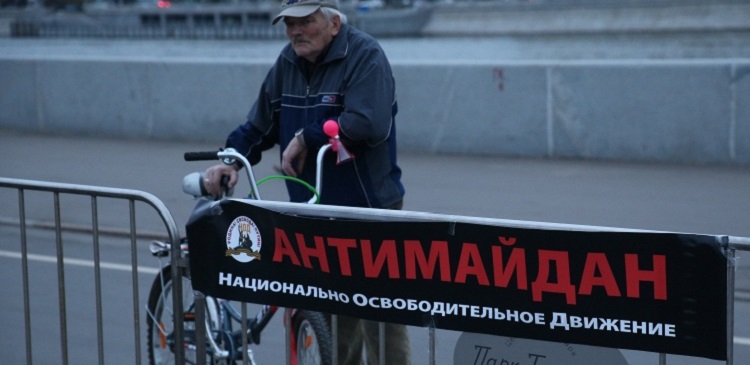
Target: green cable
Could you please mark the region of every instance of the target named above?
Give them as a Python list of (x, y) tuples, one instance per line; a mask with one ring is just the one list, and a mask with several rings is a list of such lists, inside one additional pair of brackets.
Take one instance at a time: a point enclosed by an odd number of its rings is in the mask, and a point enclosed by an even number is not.
[[(295, 177), (283, 175), (272, 175), (264, 178), (255, 183), (259, 186), (268, 181), (278, 179), (289, 180), (298, 183), (302, 185), (312, 192), (316, 196), (315, 204), (318, 204), (320, 200), (319, 192), (310, 184), (305, 181)], [(255, 194), (250, 194), (253, 195)]]

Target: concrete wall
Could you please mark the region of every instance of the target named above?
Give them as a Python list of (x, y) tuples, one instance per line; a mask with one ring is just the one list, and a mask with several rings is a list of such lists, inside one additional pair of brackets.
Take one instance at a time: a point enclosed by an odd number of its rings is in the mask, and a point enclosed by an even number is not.
[[(513, 156), (750, 165), (750, 60), (721, 61), (610, 61), (535, 63), (523, 62), (460, 64), (394, 63), (400, 106), (398, 129), (400, 147), (407, 150)], [(0, 128), (57, 134), (102, 135), (119, 137), (215, 141), (219, 147), (228, 132), (243, 119), (270, 64), (235, 61), (138, 59), (125, 61), (110, 59), (4, 59), (0, 54)]]
[(470, 66), (397, 66), (401, 100), (420, 107), (407, 109), (400, 119), (402, 141), (419, 150), (508, 155), (700, 163), (750, 163), (750, 92), (750, 62), (620, 62), (537, 64), (480, 65)]

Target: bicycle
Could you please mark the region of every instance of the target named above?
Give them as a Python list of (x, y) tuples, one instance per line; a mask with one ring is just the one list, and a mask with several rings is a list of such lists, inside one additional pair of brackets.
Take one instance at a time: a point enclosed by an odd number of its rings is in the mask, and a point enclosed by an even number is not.
[[(242, 316), (230, 301), (207, 296), (205, 302), (206, 324), (206, 364), (231, 364), (246, 360), (255, 365), (251, 344), (260, 345), (260, 334), (278, 310), (277, 306), (263, 305), (254, 317), (243, 322)], [(147, 305), (147, 342), (149, 363), (153, 365), (174, 363), (174, 329), (172, 321), (172, 266), (161, 261), (171, 254), (171, 245), (167, 242), (153, 241), (149, 247), (153, 256), (159, 258), (161, 270), (152, 284)], [(291, 318), (290, 336), (287, 349), (292, 365), (313, 364), (332, 364), (332, 348), (331, 329), (325, 315), (318, 312), (285, 308), (287, 318)], [(185, 153), (185, 161), (211, 160), (218, 159), (227, 165), (241, 163), (245, 168), (251, 191), (248, 198), (261, 200), (258, 185), (272, 179), (287, 179), (301, 183), (314, 193), (308, 204), (317, 202), (322, 184), (322, 173), (321, 169), (323, 156), (330, 150), (339, 151), (339, 159), (352, 158), (338, 140), (338, 125), (329, 120), (323, 127), (332, 142), (319, 149), (317, 156), (316, 185), (312, 186), (301, 180), (283, 175), (270, 176), (256, 183), (251, 164), (243, 156), (232, 149), (220, 151)], [(185, 268), (182, 273), (183, 333), (186, 362), (196, 364), (196, 311), (189, 268)], [(206, 195), (201, 176), (194, 177), (195, 172), (185, 178), (198, 180), (198, 186), (192, 185), (190, 195)], [(183, 238), (180, 249), (182, 258), (189, 256), (189, 243)], [(232, 194), (228, 191), (223, 197), (215, 197), (216, 201)], [(240, 329), (233, 328), (235, 322), (241, 325)], [(249, 348), (243, 348), (245, 341)]]

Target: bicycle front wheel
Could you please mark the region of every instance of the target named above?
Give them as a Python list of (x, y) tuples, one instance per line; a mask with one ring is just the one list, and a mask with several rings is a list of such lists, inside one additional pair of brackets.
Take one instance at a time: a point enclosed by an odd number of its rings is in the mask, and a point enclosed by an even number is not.
[[(167, 265), (155, 279), (152, 285), (148, 300), (147, 329), (147, 340), (149, 363), (153, 365), (175, 364), (174, 348), (173, 291), (171, 271), (172, 267)], [(195, 321), (195, 307), (193, 290), (189, 276), (185, 275), (182, 279), (183, 327), (183, 333), (185, 348), (185, 361), (189, 364), (196, 364)], [(213, 298), (206, 298), (206, 317), (208, 336), (215, 335), (219, 330), (218, 306)], [(207, 350), (206, 364), (213, 364), (213, 358), (209, 350)]]
[(328, 365), (332, 364), (332, 340), (330, 328), (324, 315), (318, 312), (300, 310), (295, 313), (293, 318), (294, 348), (297, 365)]

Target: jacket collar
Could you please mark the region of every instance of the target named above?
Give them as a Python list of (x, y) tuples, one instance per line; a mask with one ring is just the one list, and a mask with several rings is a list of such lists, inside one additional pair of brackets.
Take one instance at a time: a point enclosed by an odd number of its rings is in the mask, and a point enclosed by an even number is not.
[(332, 41), (328, 51), (325, 55), (324, 59), (321, 63), (323, 64), (346, 57), (348, 52), (349, 44), (349, 27), (346, 23), (342, 23), (341, 28), (338, 35), (334, 37)]

